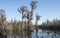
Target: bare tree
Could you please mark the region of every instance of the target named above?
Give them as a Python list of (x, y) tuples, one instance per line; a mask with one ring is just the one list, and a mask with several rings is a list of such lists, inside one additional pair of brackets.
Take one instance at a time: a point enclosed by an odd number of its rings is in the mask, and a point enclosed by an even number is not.
[(23, 23), (23, 19), (25, 14), (23, 13), (25, 13), (27, 8), (25, 7), (27, 6), (23, 6), (17, 10), (21, 13), (22, 13), (22, 20), (21, 31), (21, 35), (22, 37), (22, 32), (23, 28), (22, 30)]
[(38, 34), (37, 36), (38, 31), (38, 27), (37, 24), (39, 19), (40, 21), (40, 17), (42, 17), (36, 14), (36, 34), (37, 38), (38, 38)]
[(0, 16), (1, 20), (0, 24), (2, 25), (1, 28), (2, 26), (2, 30), (4, 37), (5, 38), (6, 36), (6, 18), (5, 11), (2, 9), (0, 9)]

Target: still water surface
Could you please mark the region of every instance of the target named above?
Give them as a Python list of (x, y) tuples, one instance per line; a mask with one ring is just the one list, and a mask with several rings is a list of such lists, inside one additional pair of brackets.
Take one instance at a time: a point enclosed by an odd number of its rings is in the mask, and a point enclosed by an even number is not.
[[(31, 35), (31, 38), (37, 38), (37, 37), (40, 38), (60, 38), (60, 35), (58, 34), (52, 33), (54, 32), (50, 32), (39, 30), (36, 37), (36, 33), (36, 30), (34, 30)], [(15, 37), (13, 36), (15, 35), (9, 35), (6, 37), (9, 38), (21, 38), (21, 36), (17, 35), (16, 34)], [(25, 37), (24, 35), (23, 38), (29, 38), (27, 36)]]

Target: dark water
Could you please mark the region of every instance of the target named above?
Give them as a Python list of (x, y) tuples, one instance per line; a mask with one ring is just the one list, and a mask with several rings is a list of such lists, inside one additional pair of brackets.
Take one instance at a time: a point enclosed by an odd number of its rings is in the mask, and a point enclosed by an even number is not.
[[(31, 38), (37, 38), (37, 37), (40, 38), (60, 38), (60, 35), (58, 34), (53, 33), (55, 32), (51, 32), (49, 31), (50, 32), (39, 30), (36, 37), (36, 33), (36, 30), (34, 30), (31, 34)], [(17, 35), (7, 35), (7, 38), (21, 38), (21, 36)], [(28, 38), (28, 36), (25, 37), (24, 35), (23, 38)]]

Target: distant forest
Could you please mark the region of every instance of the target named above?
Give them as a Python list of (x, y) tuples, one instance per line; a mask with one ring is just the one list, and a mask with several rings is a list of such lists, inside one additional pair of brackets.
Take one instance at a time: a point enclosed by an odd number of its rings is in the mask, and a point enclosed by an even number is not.
[(40, 29), (49, 30), (56, 31), (60, 31), (60, 20), (56, 19), (55, 19), (52, 21), (47, 20), (47, 21), (42, 23), (39, 27)]

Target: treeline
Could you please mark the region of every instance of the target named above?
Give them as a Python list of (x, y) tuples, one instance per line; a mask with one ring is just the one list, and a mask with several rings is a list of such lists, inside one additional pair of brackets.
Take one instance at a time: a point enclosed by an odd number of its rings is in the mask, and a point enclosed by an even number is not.
[[(24, 35), (25, 33), (23, 32), (27, 31), (28, 27), (27, 21), (23, 21), (23, 22), (15, 20), (10, 20), (12, 21), (8, 22), (6, 29), (7, 29), (7, 34), (17, 34), (17, 35), (21, 34), (21, 29)], [(34, 26), (33, 26), (32, 22), (30, 22), (31, 26), (32, 31), (33, 30), (34, 30)], [(22, 24), (22, 29), (21, 27)], [(33, 28), (33, 29), (32, 29), (32, 28)]]
[(60, 20), (56, 19), (55, 19), (52, 21), (47, 20), (47, 21), (42, 23), (41, 26), (39, 26), (40, 29), (49, 30), (56, 31), (60, 31)]

